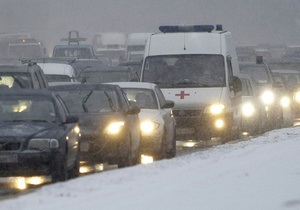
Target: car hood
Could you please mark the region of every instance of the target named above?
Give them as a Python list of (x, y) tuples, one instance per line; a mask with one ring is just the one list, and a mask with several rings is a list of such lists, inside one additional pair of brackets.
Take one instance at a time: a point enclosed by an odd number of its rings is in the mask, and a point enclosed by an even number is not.
[(9, 122), (4, 122), (6, 123), (0, 123), (0, 128), (1, 132), (0, 133), (0, 137), (7, 137), (7, 136), (20, 138), (24, 138), (32, 136), (38, 136), (38, 135), (43, 133), (43, 137), (53, 137), (55, 133), (55, 129), (58, 126), (52, 123), (44, 123), (24, 122), (13, 123)]
[(151, 120), (155, 119), (160, 118), (160, 112), (159, 110), (151, 109), (141, 109), (139, 115), (138, 113), (140, 120)]
[(80, 129), (82, 134), (89, 133), (96, 133), (103, 130), (109, 123), (110, 122), (119, 120), (124, 119), (124, 116), (120, 113), (115, 112), (111, 112), (109, 113), (76, 113), (76, 114), (79, 118), (79, 123)]

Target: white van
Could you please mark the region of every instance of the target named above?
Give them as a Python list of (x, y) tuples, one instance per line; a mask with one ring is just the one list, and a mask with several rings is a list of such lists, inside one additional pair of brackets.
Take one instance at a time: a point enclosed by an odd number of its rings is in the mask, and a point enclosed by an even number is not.
[(75, 71), (71, 65), (62, 63), (37, 63), (42, 69), (45, 75), (47, 81), (50, 86), (59, 84), (72, 83), (78, 83), (77, 78), (76, 80), (76, 75)]
[(224, 141), (231, 139), (238, 134), (240, 130), (241, 114), (240, 103), (241, 105), (241, 80), (238, 78), (239, 74), (239, 69), (236, 51), (231, 33), (222, 30), (222, 26), (218, 25), (216, 31), (212, 25), (202, 25), (198, 26), (160, 26), (161, 33), (152, 34), (147, 41), (141, 75), (141, 81), (156, 83), (161, 89), (167, 99), (175, 102), (173, 113), (176, 119), (177, 127), (176, 132), (177, 140), (208, 140), (212, 137), (221, 137)]
[(129, 34), (128, 35), (126, 45), (126, 60), (129, 62), (142, 62), (144, 54), (146, 42), (151, 33), (131, 33)]

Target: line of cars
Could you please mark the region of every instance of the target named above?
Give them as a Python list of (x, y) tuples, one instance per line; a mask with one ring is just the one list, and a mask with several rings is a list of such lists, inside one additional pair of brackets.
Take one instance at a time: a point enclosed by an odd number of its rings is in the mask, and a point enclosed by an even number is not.
[[(101, 84), (84, 84), (67, 81), (48, 86), (47, 77), (37, 63), (29, 62), (13, 66), (18, 69), (7, 74), (0, 74), (0, 81), (1, 88), (0, 97), (0, 125), (1, 129), (0, 136), (0, 173), (2, 177), (15, 176), (50, 176), (53, 182), (65, 180), (79, 176), (80, 162), (90, 164), (102, 163), (117, 164), (120, 168), (134, 165), (139, 163), (141, 154), (150, 155), (156, 160), (167, 158), (172, 158), (176, 156), (175, 123), (171, 108), (174, 106), (174, 102), (166, 100), (156, 84), (143, 84), (138, 82)], [(142, 105), (142, 93), (150, 102), (148, 106)], [(38, 84), (45, 82), (45, 86), (33, 86), (35, 78)], [(1, 68), (4, 72), (9, 70), (4, 64)], [(23, 70), (27, 77), (19, 77)], [(35, 77), (37, 73), (41, 73), (40, 80)]]

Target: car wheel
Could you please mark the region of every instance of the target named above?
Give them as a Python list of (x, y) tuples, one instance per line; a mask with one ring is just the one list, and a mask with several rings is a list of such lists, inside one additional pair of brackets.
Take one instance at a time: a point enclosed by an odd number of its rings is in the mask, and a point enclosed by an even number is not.
[(54, 170), (51, 175), (52, 181), (53, 183), (62, 181), (66, 181), (68, 177), (67, 164), (66, 156), (65, 155), (61, 155), (61, 157), (57, 158), (54, 164)]

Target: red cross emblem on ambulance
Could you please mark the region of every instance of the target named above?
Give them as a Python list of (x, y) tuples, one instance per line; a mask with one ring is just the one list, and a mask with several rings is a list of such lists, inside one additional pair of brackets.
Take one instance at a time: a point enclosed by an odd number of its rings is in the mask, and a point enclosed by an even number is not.
[(186, 92), (182, 91), (178, 94), (175, 94), (175, 96), (179, 96), (181, 98), (179, 99), (184, 99), (185, 96), (190, 96), (190, 94), (188, 93), (184, 93)]

